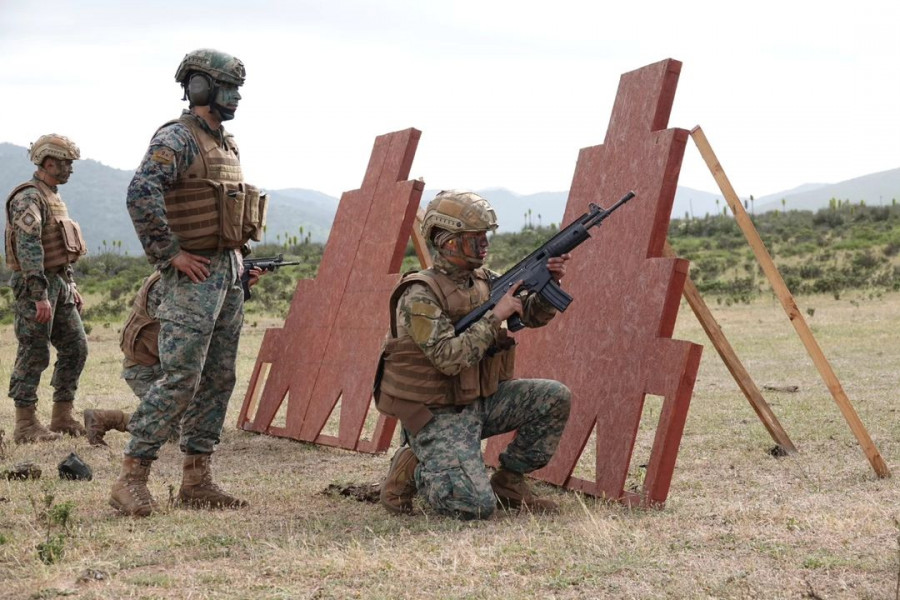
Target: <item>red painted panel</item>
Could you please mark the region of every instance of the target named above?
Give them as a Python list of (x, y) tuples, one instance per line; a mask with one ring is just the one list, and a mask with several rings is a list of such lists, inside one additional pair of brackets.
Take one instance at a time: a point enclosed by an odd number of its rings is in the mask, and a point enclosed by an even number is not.
[[(688, 131), (666, 128), (681, 66), (678, 61), (666, 60), (623, 75), (604, 144), (580, 150), (563, 223), (568, 223), (586, 211), (590, 201), (608, 207), (631, 189), (637, 196), (613, 214), (575, 252), (563, 286), (575, 301), (546, 328), (519, 333), (517, 377), (544, 377), (562, 380), (573, 392), (572, 414), (557, 453), (546, 467), (532, 474), (537, 478), (611, 498), (626, 499), (624, 487), (646, 393), (665, 397), (641, 499), (650, 505), (664, 502), (667, 495), (702, 348), (693, 343), (671, 340), (687, 267), (686, 261), (661, 257)], [(570, 477), (590, 436), (596, 430), (596, 480), (579, 482)], [(510, 436), (490, 440), (486, 459), (494, 464)]]
[[(422, 181), (406, 181), (421, 132), (410, 129), (377, 137), (361, 188), (342, 196), (316, 279), (299, 282), (283, 329), (265, 336), (258, 360), (272, 363), (253, 422), (246, 419), (246, 409), (256, 382), (251, 382), (238, 425), (245, 429), (355, 449), (386, 451), (394, 425), (380, 420), (375, 440), (361, 445), (359, 439), (371, 402), (371, 390), (381, 343), (389, 325), (388, 298), (395, 283), (424, 185)], [(338, 436), (319, 436), (340, 397), (341, 406)], [(288, 393), (287, 427), (278, 430), (270, 424)]]

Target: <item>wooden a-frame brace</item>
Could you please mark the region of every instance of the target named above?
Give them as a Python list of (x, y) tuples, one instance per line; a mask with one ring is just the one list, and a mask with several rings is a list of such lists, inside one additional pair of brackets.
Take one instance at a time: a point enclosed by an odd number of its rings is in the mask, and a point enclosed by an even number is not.
[[(701, 128), (697, 126), (691, 132), (691, 136), (723, 194), (749, 244), (797, 333), (877, 475), (882, 478), (890, 477), (890, 471), (846, 395), (837, 377), (823, 353), (796, 304), (793, 297), (728, 179)], [(707, 335), (760, 419), (778, 445), (787, 453), (795, 453), (796, 449), (745, 369), (694, 285), (688, 277), (683, 294)], [(674, 257), (675, 253), (667, 243), (664, 255)]]

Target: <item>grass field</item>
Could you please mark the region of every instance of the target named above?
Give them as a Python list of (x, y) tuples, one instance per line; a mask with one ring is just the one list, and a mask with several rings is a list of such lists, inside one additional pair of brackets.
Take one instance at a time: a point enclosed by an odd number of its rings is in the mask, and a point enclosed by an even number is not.
[[(540, 484), (540, 490), (562, 503), (562, 514), (550, 518), (501, 513), (486, 522), (462, 523), (423, 511), (412, 517), (391, 517), (379, 506), (324, 492), (329, 485), (377, 482), (385, 473), (391, 455), (370, 456), (236, 431), (235, 422), (264, 328), (276, 323), (249, 317), (242, 341), (238, 383), (214, 467), (219, 483), (252, 504), (242, 511), (206, 512), (169, 508), (143, 521), (120, 517), (106, 504), (109, 488), (119, 469), (126, 434), (108, 433), (109, 448), (91, 448), (82, 440), (68, 439), (35, 447), (12, 445), (13, 402), (0, 402), (0, 425), (8, 437), (0, 468), (31, 460), (44, 470), (38, 481), (0, 481), (0, 598), (264, 598), (268, 599), (509, 598), (898, 598), (898, 480), (877, 478), (777, 301), (768, 297), (748, 305), (710, 306), (759, 388), (798, 386), (798, 392), (762, 392), (800, 453), (778, 459), (769, 454), (774, 444), (684, 303), (674, 337), (703, 343), (705, 348), (668, 501), (663, 510), (630, 509)], [(871, 298), (848, 292), (839, 301), (830, 296), (802, 297), (798, 302), (823, 349), (882, 456), (900, 478), (900, 435), (896, 365), (900, 364), (900, 293)], [(118, 376), (117, 326), (94, 325), (90, 337), (91, 354), (79, 394), (78, 411), (91, 407), (134, 408), (135, 400)], [(151, 476), (151, 489), (163, 505), (180, 483), (180, 454), (167, 445)], [(55, 467), (73, 449), (95, 470), (93, 482), (62, 482)], [(15, 345), (9, 325), (0, 330), (0, 381), (7, 382)], [(43, 563), (35, 547), (50, 540), (63, 555)], [(40, 414), (49, 420), (49, 388), (43, 388)], [(49, 504), (57, 522), (48, 527), (45, 507)]]

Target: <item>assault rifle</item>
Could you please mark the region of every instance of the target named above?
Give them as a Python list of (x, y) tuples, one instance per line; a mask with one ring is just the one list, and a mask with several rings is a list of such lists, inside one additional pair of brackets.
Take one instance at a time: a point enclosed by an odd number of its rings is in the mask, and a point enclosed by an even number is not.
[[(608, 210), (590, 202), (588, 211), (503, 274), (492, 281), (489, 300), (469, 313), (456, 323), (455, 330), (457, 335), (465, 330), (496, 306), (500, 299), (519, 281), (523, 282), (519, 290), (535, 292), (539, 294), (559, 311), (565, 311), (573, 298), (561, 289), (559, 285), (553, 278), (547, 266), (547, 258), (556, 257), (569, 252), (591, 237), (587, 230), (598, 225), (613, 212), (636, 195), (630, 191)], [(517, 331), (525, 327), (519, 315), (514, 314), (506, 320), (509, 331)]]
[(303, 264), (295, 261), (284, 261), (282, 253), (277, 256), (273, 257), (247, 258), (243, 260), (243, 273), (241, 279), (245, 302), (251, 297), (251, 293), (249, 283), (251, 269), (258, 269), (262, 271), (274, 271), (283, 266), (298, 265)]

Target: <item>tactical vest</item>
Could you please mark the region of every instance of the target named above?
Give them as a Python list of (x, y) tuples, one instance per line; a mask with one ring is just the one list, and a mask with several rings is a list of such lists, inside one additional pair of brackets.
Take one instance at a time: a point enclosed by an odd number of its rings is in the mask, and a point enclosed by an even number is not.
[(79, 225), (69, 218), (67, 208), (58, 194), (42, 181), (36, 179), (17, 186), (7, 198), (6, 207), (7, 220), (5, 233), (6, 259), (8, 267), (14, 271), (22, 271), (15, 252), (16, 244), (16, 232), (11, 219), (10, 207), (13, 197), (23, 190), (32, 187), (38, 191), (41, 199), (40, 213), (50, 215), (46, 222), (42, 223), (41, 242), (44, 256), (43, 270), (57, 269), (75, 262), (88, 251)]
[(177, 238), (181, 247), (187, 250), (220, 250), (224, 248), (239, 248), (250, 239), (260, 241), (267, 214), (267, 200), (265, 195), (260, 196), (259, 189), (243, 181), (238, 151), (231, 136), (227, 135), (224, 147), (195, 121), (194, 117), (184, 115), (180, 119), (168, 122), (163, 127), (179, 122), (188, 128), (200, 149), (199, 155), (178, 181), (164, 196), (169, 228)]
[[(432, 268), (403, 278), (391, 295), (391, 334), (383, 346), (380, 380), (376, 392), (401, 400), (433, 406), (458, 406), (470, 404), (479, 398), (491, 396), (496, 392), (500, 381), (511, 379), (514, 371), (515, 348), (511, 342), (506, 350), (491, 349), (480, 362), (465, 369), (455, 376), (448, 376), (436, 369), (409, 335), (398, 336), (396, 321), (396, 308), (402, 294), (412, 283), (424, 283), (431, 289), (443, 309), (454, 324), (490, 298), (490, 276), (484, 268), (473, 271), (475, 282), (471, 289), (462, 289), (447, 276)], [(502, 328), (501, 337), (505, 339), (506, 330)], [(379, 408), (390, 403), (385, 403), (379, 402)]]
[(134, 301), (132, 310), (121, 333), (120, 340), (120, 347), (126, 359), (124, 366), (128, 367), (136, 364), (150, 366), (159, 362), (158, 339), (160, 328), (160, 322), (149, 315), (148, 306), (148, 299), (151, 288), (160, 280), (160, 272), (156, 271), (145, 280)]

